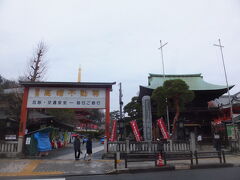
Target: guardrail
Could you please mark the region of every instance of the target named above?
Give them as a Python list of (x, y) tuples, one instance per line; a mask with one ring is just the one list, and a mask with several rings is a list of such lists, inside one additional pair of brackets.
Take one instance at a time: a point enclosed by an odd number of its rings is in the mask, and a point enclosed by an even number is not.
[(154, 141), (148, 142), (144, 141), (140, 142), (122, 141), (111, 142), (107, 142), (107, 152), (113, 153), (118, 152), (122, 152), (126, 153), (133, 152), (157, 152), (161, 151), (170, 152), (174, 152), (189, 151), (191, 150), (189, 141), (175, 141), (171, 140), (169, 141), (163, 141), (165, 142), (158, 141)]
[(199, 152), (195, 151), (194, 154), (196, 162), (197, 165), (199, 161), (199, 159), (214, 158), (218, 158), (221, 165), (223, 162), (224, 164), (226, 163), (225, 152), (223, 151), (217, 151), (203, 152)]

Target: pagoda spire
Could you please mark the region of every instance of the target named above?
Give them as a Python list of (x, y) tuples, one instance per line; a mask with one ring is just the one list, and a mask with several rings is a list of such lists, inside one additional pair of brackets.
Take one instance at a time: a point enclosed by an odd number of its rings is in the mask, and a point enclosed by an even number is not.
[(78, 81), (76, 82), (81, 82), (81, 66), (79, 66), (78, 71)]

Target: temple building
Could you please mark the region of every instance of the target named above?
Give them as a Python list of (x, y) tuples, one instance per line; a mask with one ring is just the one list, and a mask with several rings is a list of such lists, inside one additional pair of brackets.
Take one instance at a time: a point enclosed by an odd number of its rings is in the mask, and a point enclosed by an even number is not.
[[(212, 141), (213, 129), (214, 131), (213, 124), (214, 120), (224, 115), (226, 120), (231, 120), (229, 111), (229, 107), (227, 108), (226, 113), (223, 114), (221, 108), (218, 106), (211, 106), (211, 102), (224, 94), (228, 91), (226, 86), (211, 84), (203, 80), (203, 76), (200, 74), (194, 74), (168, 75), (158, 74), (149, 74), (148, 81), (148, 86), (140, 86), (139, 100), (141, 100), (143, 96), (151, 96), (154, 89), (160, 86), (163, 86), (164, 81), (168, 80), (179, 79), (184, 80), (189, 87), (189, 90), (192, 90), (194, 92), (195, 96), (192, 102), (186, 105), (185, 110), (181, 112), (179, 120), (182, 124), (182, 133), (179, 135), (183, 138), (188, 138), (190, 132), (195, 132), (196, 135), (201, 134), (203, 138), (203, 141), (209, 142)], [(169, 116), (170, 124), (172, 124), (174, 115), (174, 109), (169, 109)], [(158, 118), (155, 111), (153, 106), (152, 110), (153, 118), (153, 122)], [(223, 135), (222, 137), (223, 139), (228, 138)], [(233, 88), (233, 86), (230, 86), (229, 89)]]

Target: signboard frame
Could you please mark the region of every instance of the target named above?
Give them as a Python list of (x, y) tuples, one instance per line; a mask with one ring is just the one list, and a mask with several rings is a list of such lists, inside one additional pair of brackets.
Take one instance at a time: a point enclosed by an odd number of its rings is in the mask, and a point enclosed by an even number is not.
[[(47, 107), (34, 107), (28, 106), (28, 100), (31, 87), (32, 88), (39, 88), (39, 89), (43, 88), (49, 89), (53, 88), (60, 89), (58, 88), (65, 89), (91, 89), (89, 90), (98, 89), (104, 89), (105, 95), (101, 97), (103, 97), (105, 101), (103, 101), (105, 106), (101, 107), (95, 107), (99, 109), (105, 108), (105, 118), (106, 116), (105, 125), (105, 136), (109, 139), (110, 133), (109, 135), (110, 119), (110, 91), (112, 91), (112, 85), (116, 84), (116, 82), (107, 83), (97, 82), (31, 82), (27, 81), (25, 82), (20, 82), (20, 83), (24, 88), (23, 96), (22, 100), (21, 113), (19, 128), (18, 143), (18, 153), (22, 152), (23, 142), (24, 137), (25, 135), (26, 125), (27, 121), (28, 109), (37, 108), (41, 108), (45, 109)], [(89, 109), (88, 108), (84, 107), (72, 108), (74, 107), (67, 108), (63, 107), (65, 109)], [(54, 108), (58, 109), (62, 107), (53, 107), (52, 107), (50, 108)], [(89, 107), (90, 110), (94, 108), (93, 107)], [(84, 93), (81, 95), (85, 97)], [(49, 95), (47, 92), (45, 95)]]

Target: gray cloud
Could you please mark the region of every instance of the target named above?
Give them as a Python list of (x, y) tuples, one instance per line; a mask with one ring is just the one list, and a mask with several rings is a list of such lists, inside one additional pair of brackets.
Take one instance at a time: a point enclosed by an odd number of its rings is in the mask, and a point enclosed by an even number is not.
[[(206, 0), (197, 1), (187, 0), (177, 1), (179, 0), (161, 1), (153, 0), (149, 1), (139, 0), (106, 1), (91, 0), (87, 1), (79, 0), (51, 0), (38, 0), (34, 1), (28, 0), (1, 0), (0, 5), (0, 73), (7, 78), (15, 79), (25, 71), (26, 64), (38, 41), (43, 40), (48, 44), (49, 50), (46, 58), (49, 60), (49, 68), (46, 80), (53, 81), (76, 81), (78, 67), (80, 63), (83, 69), (83, 81), (115, 81), (123, 83), (125, 104), (137, 93), (139, 85), (147, 85), (147, 79), (148, 73), (162, 73), (160, 54), (158, 48), (160, 39), (169, 44), (164, 48), (165, 72), (171, 74), (180, 73), (202, 73), (206, 81), (216, 84), (225, 84), (224, 74), (221, 62), (220, 50), (213, 46), (220, 37), (225, 47), (224, 52), (229, 81), (230, 84), (236, 84), (231, 93), (239, 92), (239, 80), (238, 76), (239, 68), (239, 53), (238, 42), (240, 42), (240, 4), (238, 0), (214, 0), (210, 1)], [(112, 94), (112, 109), (118, 109), (118, 91), (116, 85)]]

